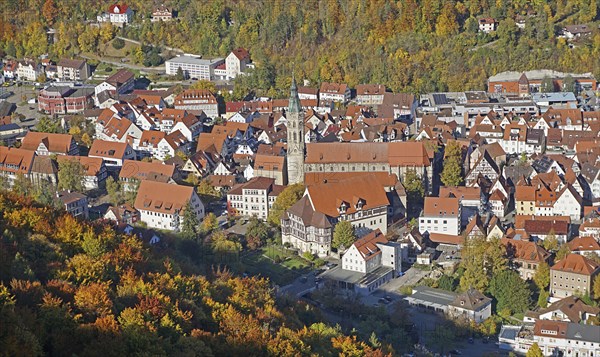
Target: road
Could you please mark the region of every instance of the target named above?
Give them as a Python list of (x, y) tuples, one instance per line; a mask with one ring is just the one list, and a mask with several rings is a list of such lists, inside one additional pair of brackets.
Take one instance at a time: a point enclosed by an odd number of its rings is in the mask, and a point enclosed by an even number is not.
[(121, 67), (130, 69), (137, 70), (154, 73), (163, 74), (165, 73), (165, 66), (153, 67), (147, 67), (136, 65), (130, 63), (117, 61), (111, 61), (99, 56), (88, 54), (80, 54), (79, 56), (85, 59), (98, 61), (112, 65), (117, 67)]
[[(143, 44), (139, 41), (134, 40), (120, 36), (116, 36), (116, 38), (122, 39), (124, 41), (132, 43), (139, 45), (141, 45)], [(183, 50), (166, 46), (159, 46), (166, 50), (174, 52), (185, 53)]]

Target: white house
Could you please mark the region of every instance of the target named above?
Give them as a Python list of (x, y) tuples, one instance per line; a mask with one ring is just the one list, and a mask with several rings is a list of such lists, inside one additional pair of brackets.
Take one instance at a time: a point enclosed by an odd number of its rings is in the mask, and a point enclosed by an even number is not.
[(552, 211), (554, 215), (563, 216), (569, 216), (573, 220), (580, 220), (582, 213), (582, 200), (579, 195), (571, 185), (566, 185), (562, 190), (556, 193), (557, 197), (553, 207)]
[(200, 222), (204, 216), (204, 205), (195, 191), (192, 187), (147, 180), (143, 180), (140, 184), (134, 206), (140, 213), (140, 220), (145, 223), (151, 228), (170, 230), (177, 232), (182, 228), (185, 207), (189, 201), (191, 208)]
[(426, 232), (430, 233), (437, 233), (449, 235), (459, 235), (461, 227), (461, 207), (459, 198), (453, 197), (426, 197), (424, 203), (424, 210), (422, 215), (419, 219), (419, 232), (422, 234)]
[(20, 81), (28, 81), (33, 82), (37, 81), (38, 76), (41, 74), (43, 70), (41, 65), (35, 62), (31, 61), (19, 61), (16, 73)]
[(358, 240), (342, 255), (342, 269), (352, 271), (360, 272), (365, 274), (370, 273), (381, 266), (387, 266), (397, 271), (401, 271), (401, 259), (400, 244), (389, 243), (385, 236), (381, 231), (377, 229)]
[(130, 23), (132, 20), (133, 12), (131, 8), (127, 5), (123, 4), (114, 4), (109, 7), (109, 21), (114, 24), (121, 25)]

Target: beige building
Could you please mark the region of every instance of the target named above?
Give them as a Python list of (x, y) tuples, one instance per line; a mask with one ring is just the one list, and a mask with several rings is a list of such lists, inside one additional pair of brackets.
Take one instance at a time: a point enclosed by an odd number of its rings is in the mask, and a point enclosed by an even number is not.
[(519, 240), (506, 238), (502, 238), (501, 241), (506, 248), (506, 253), (513, 268), (518, 271), (522, 279), (532, 279), (538, 266), (543, 262), (549, 263), (550, 254), (544, 248), (531, 241)]
[(254, 216), (262, 220), (266, 220), (268, 213), (280, 192), (284, 189), (284, 186), (275, 184), (275, 180), (271, 178), (260, 177), (256, 177), (245, 183), (235, 186), (227, 193), (227, 200), (228, 210), (231, 215), (236, 216), (245, 216), (250, 217)]
[(514, 193), (515, 201), (516, 215), (532, 215), (535, 213), (536, 193), (536, 188), (532, 186), (517, 185), (515, 189), (515, 195)]
[(578, 254), (570, 254), (551, 267), (550, 278), (551, 278), (550, 287), (550, 293), (555, 298), (562, 298), (577, 294), (590, 294), (594, 277), (600, 272), (600, 265), (592, 260)]
[(286, 156), (278, 156), (262, 154), (257, 154), (255, 157), (253, 172), (254, 177), (262, 177), (271, 178), (275, 180), (275, 184), (280, 185), (288, 185), (286, 163)]

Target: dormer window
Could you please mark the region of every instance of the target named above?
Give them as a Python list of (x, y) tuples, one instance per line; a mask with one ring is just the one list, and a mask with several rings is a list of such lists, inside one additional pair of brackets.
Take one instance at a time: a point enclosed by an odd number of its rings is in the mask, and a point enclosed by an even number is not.
[(347, 208), (347, 204), (344, 202), (342, 202), (338, 208), (339, 213), (343, 214), (344, 213), (345, 213)]

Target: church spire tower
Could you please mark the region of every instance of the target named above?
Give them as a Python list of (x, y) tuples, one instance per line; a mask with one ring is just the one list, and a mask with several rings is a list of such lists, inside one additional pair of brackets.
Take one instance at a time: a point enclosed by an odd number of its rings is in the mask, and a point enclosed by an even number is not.
[(304, 157), (305, 153), (304, 132), (304, 116), (301, 108), (295, 76), (293, 76), (290, 91), (290, 96), (288, 109), (286, 113), (287, 125), (287, 172), (289, 184), (304, 183)]

